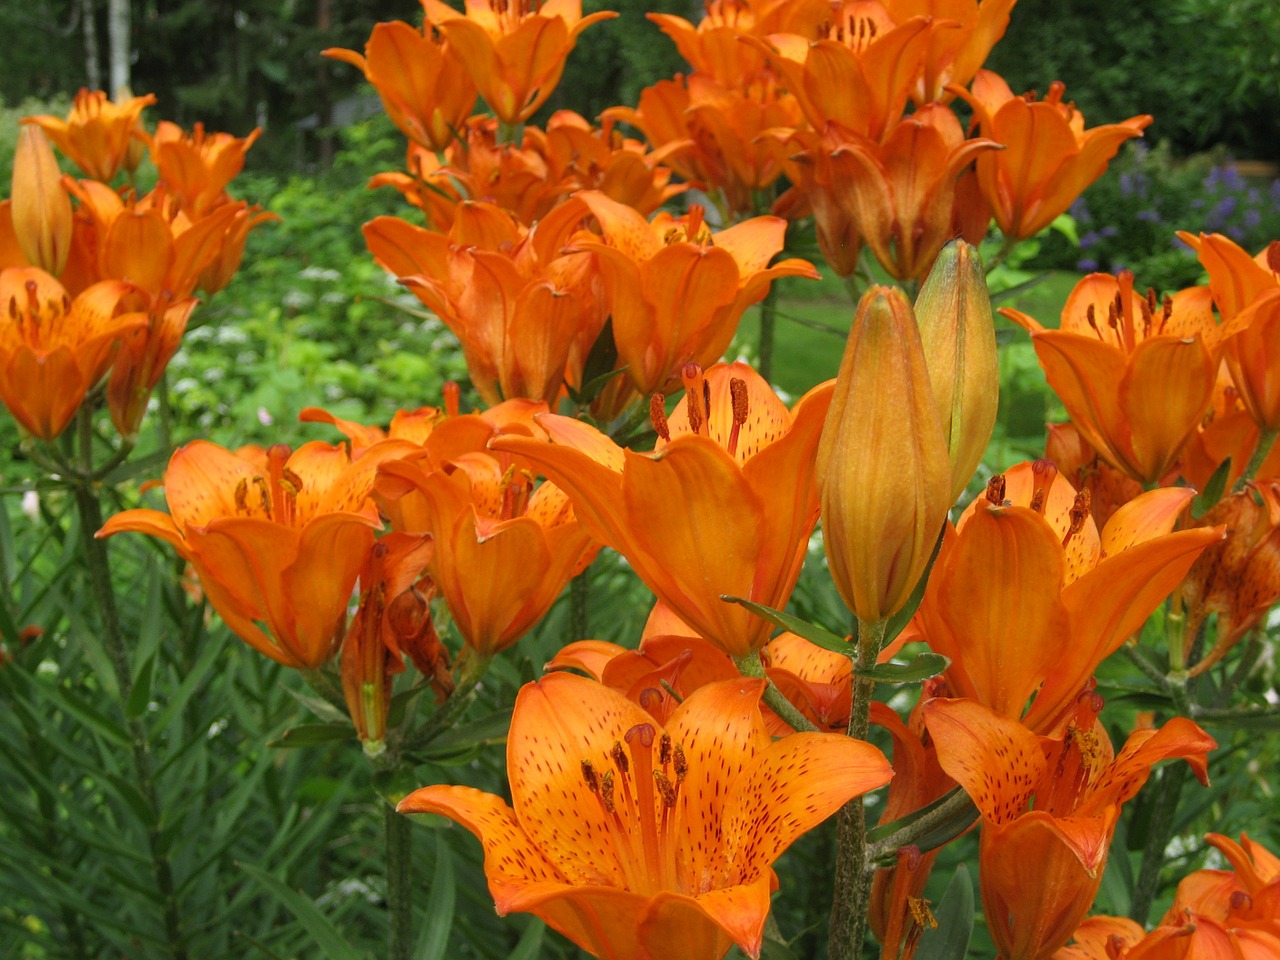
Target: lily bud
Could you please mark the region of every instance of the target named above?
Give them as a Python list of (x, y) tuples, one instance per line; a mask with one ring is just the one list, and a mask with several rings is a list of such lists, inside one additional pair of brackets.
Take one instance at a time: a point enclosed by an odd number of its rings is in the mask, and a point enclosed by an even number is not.
[(992, 433), (998, 406), (998, 363), (991, 303), (978, 250), (962, 240), (953, 240), (943, 247), (917, 297), (915, 312), (938, 413), (949, 452), (951, 503), (964, 491), (983, 455)]
[(819, 445), (817, 469), (826, 552), (831, 574), (847, 606), (863, 621), (888, 619), (905, 604), (923, 573), (950, 503), (950, 470), (945, 439), (916, 322), (909, 302), (897, 288), (874, 286), (862, 298), (853, 323)]
[(21, 129), (15, 155), (12, 184), (12, 218), (17, 239), (30, 264), (55, 277), (60, 276), (66, 264), (71, 244), (72, 230), (72, 209), (70, 199), (61, 185), (61, 174), (54, 151), (41, 128), (25, 124)]

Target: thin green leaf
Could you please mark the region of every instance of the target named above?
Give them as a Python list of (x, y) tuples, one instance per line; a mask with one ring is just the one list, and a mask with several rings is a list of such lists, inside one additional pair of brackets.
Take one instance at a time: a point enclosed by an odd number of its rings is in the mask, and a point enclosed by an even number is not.
[(121, 748), (129, 748), (132, 742), (127, 732), (103, 714), (90, 706), (69, 690), (61, 688), (56, 682), (37, 680), (37, 684), (46, 697), (99, 735)]
[(278, 738), (268, 742), (267, 746), (274, 748), (297, 748), (338, 741), (354, 739), (357, 733), (349, 722), (344, 724), (328, 723), (302, 724), (287, 730)]
[(1228, 457), (1215, 470), (1205, 485), (1204, 490), (1192, 500), (1191, 509), (1191, 516), (1198, 521), (1202, 517), (1220, 501), (1227, 488), (1227, 483), (1230, 475), (1232, 459)]
[(286, 686), (284, 688), (287, 693), (318, 718), (330, 722), (340, 722), (349, 720), (345, 714), (335, 706), (319, 697), (310, 695)]
[(533, 920), (525, 930), (516, 946), (508, 956), (508, 960), (536, 960), (540, 953), (546, 929), (545, 924), (539, 920)]
[(959, 863), (935, 914), (938, 926), (925, 929), (920, 939), (916, 955), (921, 960), (964, 960), (973, 931), (975, 907), (972, 882), (965, 864)]
[(745, 599), (730, 595), (722, 595), (721, 600), (739, 604), (755, 615), (784, 629), (800, 636), (804, 639), (826, 650), (844, 655), (852, 660), (857, 656), (856, 648), (847, 638), (838, 636), (819, 626), (807, 622), (797, 617)]
[(932, 652), (925, 651), (918, 654), (907, 664), (890, 663), (880, 664), (865, 670), (853, 670), (856, 676), (882, 683), (914, 683), (939, 675), (950, 665), (948, 657)]
[(362, 960), (360, 953), (343, 939), (337, 930), (311, 899), (261, 868), (239, 861), (238, 866), (267, 890), (292, 913), (295, 918), (312, 937), (328, 960)]
[(925, 570), (905, 605), (888, 620), (882, 645), (886, 645), (893, 641), (905, 628), (915, 614), (922, 601), (932, 569), (940, 551), (945, 532), (945, 520), (943, 527), (939, 532)]
[(125, 706), (125, 716), (131, 720), (141, 716), (146, 709), (149, 702), (153, 679), (155, 664), (155, 653), (153, 652), (143, 664), (136, 677), (128, 700)]
[(456, 904), (456, 890), (451, 852), (443, 831), (437, 831), (435, 848), (436, 862), (431, 884), (431, 895), (427, 908), (423, 930), (414, 951), (415, 960), (445, 960)]

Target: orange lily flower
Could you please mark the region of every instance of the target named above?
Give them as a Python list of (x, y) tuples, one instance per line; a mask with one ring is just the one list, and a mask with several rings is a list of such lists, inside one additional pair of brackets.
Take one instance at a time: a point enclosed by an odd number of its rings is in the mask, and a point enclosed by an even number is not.
[(525, 228), (506, 212), (488, 203), (461, 204), (448, 236), (413, 226), (398, 218), (378, 217), (364, 226), (365, 241), (381, 266), (396, 274), (460, 339), (474, 386), (487, 404), (520, 397), (556, 404), (566, 379), (575, 386), (580, 384), (582, 367), (606, 319), (591, 256), (582, 252), (561, 254), (562, 246), (586, 213), (586, 207), (568, 202), (542, 220), (534, 232)]
[(767, 68), (767, 59), (759, 48), (740, 42), (743, 35), (764, 38), (777, 33), (814, 36), (821, 24), (830, 17), (830, 5), (824, 0), (710, 0), (705, 5), (705, 15), (696, 26), (678, 15), (648, 12), (646, 16), (671, 38), (680, 53), (697, 73), (712, 78), (723, 87), (751, 83)]
[(773, 280), (785, 276), (819, 277), (810, 262), (792, 258), (768, 267), (769, 262), (782, 248), (787, 224), (776, 217), (756, 217), (714, 234), (703, 223), (701, 208), (695, 206), (687, 218), (675, 219), (662, 212), (650, 224), (637, 212), (594, 191), (576, 195), (599, 221), (603, 236), (598, 241), (584, 231), (575, 241), (573, 249), (596, 252), (604, 279), (620, 365), (625, 364), (631, 381), (641, 395), (678, 389), (682, 367), (691, 362), (705, 367), (719, 359), (729, 345), (746, 308), (764, 298)]
[[(1073, 423), (1047, 425), (1045, 459), (1054, 463), (1075, 490), (1088, 489), (1090, 494), (1090, 515), (1099, 527), (1106, 523), (1117, 509), (1143, 492), (1142, 484), (1113, 467), (1100, 457)], [(1184, 463), (1182, 469), (1183, 476), (1197, 489), (1203, 489), (1216, 464), (1200, 477), (1188, 472)], [(1188, 455), (1195, 444), (1194, 439), (1186, 449)]]
[(672, 150), (668, 148), (649, 151), (642, 142), (621, 136), (607, 117), (600, 128), (594, 128), (586, 119), (571, 111), (559, 110), (549, 119), (545, 133), (545, 150), (553, 181), (572, 179), (579, 189), (599, 191), (648, 217), (668, 200), (688, 189), (688, 184), (671, 184), (672, 170), (664, 165)]
[(1002, 716), (1021, 721), (1031, 730), (1053, 733), (1088, 682), (1097, 665), (1137, 631), (1157, 605), (1177, 587), (1202, 551), (1222, 537), (1220, 527), (1169, 532), (1195, 491), (1185, 488), (1166, 488), (1145, 493), (1118, 509), (1099, 533), (1089, 516), (1088, 496), (1077, 493), (1052, 465), (1044, 461), (1011, 469), (964, 512), (956, 532), (949, 532), (936, 561), (915, 622), (924, 641), (953, 661), (945, 675), (955, 695), (972, 698)]
[(1209, 277), (1209, 287), (1213, 301), (1224, 324), (1229, 324), (1244, 310), (1263, 296), (1280, 286), (1280, 241), (1274, 241), (1255, 256), (1251, 256), (1230, 239), (1220, 234), (1194, 234), (1179, 230), (1178, 237), (1196, 252)]
[(1093, 273), (1077, 283), (1063, 309), (1060, 329), (1052, 331), (1019, 311), (1003, 308), (999, 312), (1029, 331), (1047, 379), (1080, 432), (1106, 461), (1144, 485), (1159, 481), (1174, 464), (1210, 405), (1216, 380), (1218, 332), (1202, 296), (1190, 290), (1159, 303), (1151, 291), (1145, 299), (1134, 291), (1132, 274), (1123, 270), (1118, 277)]
[[(1202, 784), (1207, 784), (1207, 754), (1218, 744), (1186, 718), (1173, 718), (1159, 730), (1145, 729), (1133, 733), (1117, 757), (1096, 717), (1101, 699), (1088, 693), (1075, 705), (1072, 721), (1059, 738), (1039, 737), (1020, 723), (973, 701), (935, 699), (923, 706), (925, 721), (943, 769), (965, 788), (984, 818), (979, 855), (982, 897), (987, 924), (1002, 960), (1046, 960), (1067, 941), (1090, 907), (1100, 885), (1110, 843), (1123, 805), (1145, 784), (1154, 763), (1171, 758), (1185, 758)], [(1027, 883), (1028, 864), (1035, 864), (1036, 883)]]
[(202, 123), (198, 123), (189, 135), (173, 122), (160, 121), (154, 134), (148, 138), (152, 160), (169, 191), (181, 198), (189, 217), (196, 219), (227, 199), (225, 192), (228, 185), (243, 169), (246, 153), (261, 134), (261, 128), (257, 128), (244, 138), (237, 138), (226, 132), (206, 133)]
[(377, 541), (369, 551), (360, 574), (360, 602), (341, 646), (341, 680), (348, 711), (367, 755), (376, 756), (383, 751), (393, 675), (405, 671), (403, 645), (415, 650), (417, 663), (425, 647), (429, 662), (426, 676), (435, 682), (447, 656), (434, 631), (426, 599), (413, 588), (429, 560), (432, 544), (428, 536), (394, 532)]
[(112, 102), (103, 91), (91, 91), (83, 87), (74, 97), (72, 108), (66, 119), (45, 115), (24, 118), (23, 122), (39, 125), (63, 154), (73, 161), (89, 178), (106, 183), (112, 180), (127, 158), (131, 139), (144, 109), (156, 102), (155, 96), (130, 97), (118, 103)]
[(1193, 676), (1204, 672), (1224, 657), (1249, 631), (1257, 627), (1280, 596), (1280, 481), (1264, 484), (1249, 484), (1249, 488), (1225, 497), (1200, 519), (1202, 526), (1223, 525), (1228, 531), (1227, 538), (1204, 551), (1188, 573), (1178, 596), (1187, 609), (1183, 662), (1208, 615), (1218, 614), (1215, 644), (1188, 672)]
[(145, 315), (121, 310), (130, 292), (130, 285), (117, 281), (104, 281), (71, 298), (56, 279), (36, 267), (14, 267), (0, 271), (0, 306), (5, 311), (0, 324), (0, 399), (25, 431), (43, 440), (51, 440), (61, 434), (79, 408), (88, 390), (99, 382), (106, 372), (121, 338), (146, 325)]
[(1184, 915), (1172, 921), (1168, 920), (1147, 935), (1138, 924), (1126, 918), (1097, 916), (1086, 919), (1074, 935), (1074, 943), (1053, 954), (1053, 960), (1269, 960), (1280, 955), (1280, 929), (1273, 921), (1260, 928), (1253, 924), (1240, 926), (1197, 915)]
[(1174, 901), (1161, 925), (1179, 924), (1189, 912), (1197, 918), (1208, 917), (1223, 923), (1239, 924), (1260, 921), (1275, 935), (1280, 936), (1280, 858), (1244, 833), (1238, 842), (1220, 834), (1208, 833), (1204, 839), (1222, 854), (1231, 866), (1231, 870), (1199, 870), (1180, 881)]
[(530, 912), (601, 960), (649, 960), (670, 955), (673, 943), (687, 960), (719, 960), (734, 942), (753, 958), (759, 955), (771, 892), (777, 884), (771, 865), (791, 843), (854, 797), (885, 784), (893, 774), (881, 753), (869, 744), (836, 734), (798, 733), (774, 742), (765, 730), (758, 706), (764, 681), (736, 679), (699, 688), (675, 710), (664, 730), (647, 712), (617, 692), (585, 678), (557, 672), (524, 687), (517, 698), (506, 751), (512, 802), (464, 786), (427, 786), (411, 794), (397, 808), (404, 813), (438, 813), (454, 819), (476, 835), (484, 848), (486, 876), (499, 913)]
[[(773, 131), (799, 126), (804, 122), (795, 97), (782, 90), (771, 74), (765, 73), (748, 82), (725, 83), (702, 74), (662, 81), (642, 91), (637, 108), (615, 107), (606, 112), (607, 118), (624, 121), (641, 130), (652, 145), (670, 151), (670, 164), (687, 179), (707, 189), (721, 191), (729, 211), (740, 215), (754, 210), (755, 192), (771, 186), (785, 172), (785, 151)], [(746, 53), (752, 49), (738, 44)]]
[(950, 99), (946, 89), (949, 84), (968, 85), (1007, 29), (1014, 0), (885, 0), (885, 6), (895, 21), (900, 22), (915, 16), (931, 17), (933, 25), (920, 79), (912, 97), (920, 106), (934, 101)]
[(950, 506), (951, 469), (948, 450), (917, 325), (908, 301), (898, 289), (873, 285), (862, 297), (849, 335), (819, 448), (817, 470), (821, 492), (824, 542), (831, 575), (846, 605), (860, 620), (874, 622), (889, 618), (906, 603), (924, 572)]
[(957, 176), (975, 157), (998, 146), (992, 139), (967, 139), (949, 106), (928, 104), (890, 127), (879, 142), (855, 135), (846, 136), (837, 124), (829, 124), (822, 148), (833, 151), (832, 181), (838, 202), (849, 208), (861, 234), (882, 266), (898, 280), (920, 279), (927, 273), (943, 244), (953, 236), (952, 224)]
[(434, 152), (441, 152), (454, 141), (475, 106), (477, 90), (460, 58), (450, 45), (439, 42), (425, 23), (422, 31), (402, 21), (376, 23), (362, 55), (339, 47), (322, 50), (323, 56), (349, 63), (359, 68), (377, 91), (388, 116), (400, 131), (414, 143)]
[(514, 644), (545, 615), (570, 578), (590, 564), (599, 548), (575, 516), (566, 495), (553, 484), (545, 482), (534, 488), (534, 477), (523, 461), (484, 450), (491, 438), (532, 433), (532, 414), (547, 407), (527, 401), (508, 401), (482, 415), (453, 416), (436, 422), (416, 453), (382, 465), (375, 485), (379, 504), (398, 530), (431, 533), (436, 547), (428, 569), (449, 608), (458, 631), (467, 645), (486, 657)]
[(466, 14), (460, 14), (441, 0), (422, 0), (427, 23), (442, 33), (492, 111), (506, 125), (522, 124), (544, 103), (560, 80), (567, 58), (581, 32), (594, 23), (618, 16), (615, 12), (601, 11), (582, 17), (580, 0), (550, 0), (540, 3), (523, 0), (466, 0)]
[(333, 655), (343, 635), (348, 603), (380, 523), (370, 495), (378, 463), (413, 451), (412, 444), (389, 440), (353, 463), (344, 447), (311, 442), (292, 452), (281, 444), (267, 450), (267, 469), (209, 442), (197, 441), (175, 451), (163, 478), (170, 514), (148, 509), (129, 510), (110, 518), (96, 536), (105, 537), (124, 531), (141, 532), (167, 541), (195, 568), (209, 601), (233, 631), (261, 653), (291, 668), (317, 668)]
[(1085, 189), (1101, 176), (1123, 141), (1140, 136), (1153, 119), (1148, 115), (1136, 116), (1122, 122), (1084, 130), (1084, 118), (1072, 103), (1062, 103), (1065, 86), (1055, 80), (1043, 102), (1014, 95), (1004, 80), (990, 70), (978, 70), (970, 92), (954, 85), (948, 88), (971, 104), (983, 134), (1006, 147), (1003, 151), (985, 154), (977, 160), (978, 181), (1002, 232), (1010, 239), (1029, 238), (1045, 228), (1074, 202)]
[(62, 274), (70, 253), (73, 231), (72, 213), (70, 199), (63, 188), (57, 160), (47, 138), (38, 126), (23, 126), (14, 158), (11, 203), (13, 230), (27, 262), (54, 276)]
[(797, 579), (819, 506), (813, 466), (819, 432), (835, 385), (830, 382), (814, 388), (789, 412), (761, 377), (744, 364), (735, 364), (690, 371), (691, 388), (669, 421), (657, 403), (652, 406), (661, 443), (652, 455), (625, 450), (595, 428), (567, 417), (544, 414), (536, 419), (552, 442), (512, 436), (495, 439), (490, 447), (517, 455), (538, 466), (572, 498), (580, 520), (593, 536), (622, 554), (651, 591), (698, 634), (736, 658), (760, 649), (768, 640), (772, 626), (740, 606), (720, 601), (723, 594), (737, 595), (775, 608), (784, 607)]
[(1072, 943), (1053, 953), (1053, 960), (1116, 960), (1124, 955), (1128, 948), (1137, 943), (1146, 935), (1143, 926), (1128, 918), (1101, 916), (1092, 916), (1083, 920), (1072, 936)]
[(745, 36), (744, 41), (762, 50), (783, 79), (783, 86), (795, 95), (813, 131), (822, 133), (830, 121), (871, 141), (880, 141), (889, 127), (899, 120), (918, 81), (933, 30), (930, 21), (917, 15), (896, 24), (880, 3), (855, 0), (832, 6), (832, 14), (819, 29), (820, 39), (813, 41), (802, 35), (778, 33), (763, 40)]

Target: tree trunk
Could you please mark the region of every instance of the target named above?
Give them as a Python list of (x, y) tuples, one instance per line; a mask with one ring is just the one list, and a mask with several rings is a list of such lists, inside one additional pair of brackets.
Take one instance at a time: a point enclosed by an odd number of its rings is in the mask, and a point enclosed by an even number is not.
[(131, 17), (130, 0), (108, 0), (108, 23), (110, 94), (113, 99), (120, 97), (123, 90), (130, 89), (131, 29)]
[(91, 90), (103, 89), (98, 47), (97, 26), (94, 7), (94, 0), (81, 0), (85, 54), (85, 65), (86, 85)]

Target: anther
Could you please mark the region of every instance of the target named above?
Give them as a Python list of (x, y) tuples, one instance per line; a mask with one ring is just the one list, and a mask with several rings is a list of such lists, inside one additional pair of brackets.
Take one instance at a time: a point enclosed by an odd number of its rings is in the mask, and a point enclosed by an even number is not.
[(735, 456), (741, 428), (746, 421), (748, 414), (748, 394), (746, 382), (739, 378), (730, 378), (730, 389), (732, 408), (732, 424), (731, 431), (727, 446), (727, 451), (731, 456)]
[(1068, 545), (1072, 538), (1083, 529), (1084, 525), (1090, 514), (1091, 502), (1091, 495), (1088, 488), (1083, 488), (1076, 495), (1069, 513), (1070, 525), (1062, 540), (1062, 544), (1064, 548)]
[(1280, 240), (1272, 240), (1268, 245), (1266, 255), (1266, 259), (1268, 267), (1272, 273), (1280, 274)]
[(676, 775), (677, 783), (682, 783), (687, 776), (688, 768), (688, 763), (682, 745), (676, 745), (674, 749), (673, 764), (673, 769)]
[(671, 763), (673, 747), (671, 738), (669, 734), (664, 732), (659, 741), (659, 763), (664, 767)]
[(619, 772), (623, 774), (628, 773), (630, 760), (620, 741), (616, 741), (610, 751), (610, 756)]
[(455, 381), (446, 381), (442, 386), (442, 396), (446, 415), (451, 418), (459, 415), (460, 405), (460, 387)]
[(1034, 461), (1032, 465), (1033, 483), (1033, 492), (1030, 506), (1032, 510), (1038, 513), (1043, 513), (1049, 491), (1058, 473), (1055, 462), (1042, 458)]
[(581, 767), (583, 778), (589, 790), (594, 794), (600, 794), (600, 788), (599, 778), (590, 760), (582, 760)]
[(677, 800), (677, 791), (675, 786), (665, 774), (660, 771), (655, 770), (653, 775), (656, 787), (664, 805), (668, 808), (675, 807)]
[(681, 373), (681, 378), (686, 391), (686, 406), (691, 434), (709, 435), (708, 421), (709, 417), (709, 396), (703, 388), (706, 383), (701, 365), (690, 361), (683, 366)]
[(601, 801), (604, 808), (607, 813), (611, 814), (615, 813), (614, 792), (614, 787), (615, 779), (612, 771), (606, 771), (599, 784)]
[(995, 474), (988, 480), (986, 488), (986, 498), (988, 502), (995, 506), (1003, 506), (1005, 503), (1006, 481), (1004, 474)]
[(671, 437), (668, 423), (665, 412), (665, 396), (660, 393), (653, 393), (650, 399), (650, 419), (657, 434), (663, 441), (669, 441)]

